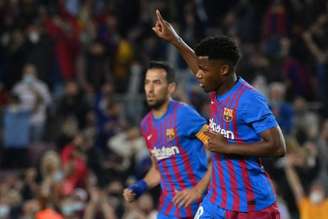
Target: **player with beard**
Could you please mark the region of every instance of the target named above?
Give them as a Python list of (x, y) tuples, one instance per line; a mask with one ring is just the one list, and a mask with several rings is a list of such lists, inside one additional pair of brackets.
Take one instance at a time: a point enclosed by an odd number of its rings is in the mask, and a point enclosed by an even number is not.
[(204, 132), (208, 139), (204, 146), (211, 152), (212, 168), (211, 181), (208, 192), (198, 210), (195, 219), (215, 218), (242, 219), (246, 218), (267, 219), (276, 219), (281, 218), (276, 203), (276, 196), (270, 181), (261, 163), (260, 156), (281, 156), (285, 154), (286, 148), (282, 132), (273, 115), (264, 96), (262, 95), (244, 80), (236, 74), (236, 69), (240, 56), (239, 48), (233, 40), (225, 36), (209, 37), (204, 39), (196, 46), (195, 51), (187, 45), (168, 22), (163, 19), (159, 11), (156, 10), (157, 18), (153, 29), (156, 34), (176, 47), (187, 63), (199, 81), (200, 85), (209, 95), (211, 100), (210, 105), (209, 131)]
[(209, 181), (210, 169), (207, 169), (208, 162), (206, 153), (202, 143), (206, 137), (202, 132), (207, 129), (206, 120), (202, 117), (189, 105), (174, 100), (170, 97), (176, 88), (174, 73), (172, 68), (164, 62), (151, 62), (149, 67), (146, 73), (144, 86), (147, 102), (151, 110), (144, 118), (141, 123), (141, 130), (151, 156), (152, 163), (151, 167), (144, 178), (124, 190), (123, 195), (128, 202), (132, 201), (149, 189), (161, 184), (161, 194), (159, 202), (159, 209), (158, 219), (192, 218), (196, 212), (202, 197), (207, 188)]

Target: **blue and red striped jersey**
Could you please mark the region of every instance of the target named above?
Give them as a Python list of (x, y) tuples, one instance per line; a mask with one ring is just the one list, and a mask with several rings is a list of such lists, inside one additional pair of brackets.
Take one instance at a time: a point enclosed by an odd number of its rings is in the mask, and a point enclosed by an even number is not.
[[(211, 153), (213, 171), (211, 175), (211, 180), (208, 193), (205, 198), (225, 209), (242, 212), (257, 211), (272, 205), (276, 200), (274, 191), (271, 182), (262, 165), (259, 157), (246, 156), (226, 155), (218, 153)], [(219, 133), (225, 136), (229, 143), (253, 143), (261, 141), (260, 133), (278, 125), (271, 111), (265, 98), (249, 84), (240, 77), (235, 85), (227, 92), (220, 96), (214, 92), (210, 93), (211, 101), (209, 127), (212, 131)]]
[(161, 187), (162, 191), (159, 203), (159, 211), (168, 216), (175, 216), (180, 218), (193, 216), (197, 209), (199, 202), (193, 203), (190, 207), (184, 208), (180, 208), (174, 205), (172, 201), (176, 191), (180, 191), (186, 188), (190, 188), (198, 183), (204, 175), (207, 169), (207, 155), (201, 142), (195, 136), (202, 127), (207, 123), (205, 119), (198, 114), (194, 109), (186, 104), (171, 100), (169, 103), (167, 112), (161, 118), (155, 118), (150, 111), (141, 122), (141, 131), (146, 141), (149, 152), (156, 160), (161, 176)]

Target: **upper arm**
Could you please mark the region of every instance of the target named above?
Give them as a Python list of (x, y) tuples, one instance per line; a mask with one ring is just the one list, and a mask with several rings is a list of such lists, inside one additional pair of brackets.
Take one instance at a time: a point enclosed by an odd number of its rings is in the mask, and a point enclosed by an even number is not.
[(206, 144), (208, 140), (208, 135), (207, 137), (204, 133), (204, 131), (208, 131), (209, 128), (207, 124), (203, 125), (203, 127), (197, 132), (196, 136), (198, 139), (199, 140), (204, 144)]
[(278, 124), (264, 97), (258, 94), (253, 94), (248, 96), (246, 103), (245, 102), (244, 106), (248, 107), (242, 110), (242, 118), (247, 125), (251, 127), (257, 134), (261, 136), (262, 140), (270, 144), (274, 150), (274, 155), (280, 156), (284, 154), (286, 150), (285, 141), (281, 129)]
[(263, 96), (251, 91), (247, 93), (246, 93), (242, 103), (239, 103), (243, 106), (241, 109), (241, 116), (243, 121), (248, 125), (254, 129), (254, 131), (258, 134), (262, 133), (262, 132), (275, 127), (278, 125), (276, 120), (266, 100)]

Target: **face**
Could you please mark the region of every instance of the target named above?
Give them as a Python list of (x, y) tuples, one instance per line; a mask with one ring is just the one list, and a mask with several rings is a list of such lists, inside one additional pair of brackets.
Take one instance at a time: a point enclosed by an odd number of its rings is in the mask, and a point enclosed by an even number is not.
[(196, 75), (201, 87), (206, 91), (204, 92), (209, 92), (218, 90), (221, 85), (223, 84), (225, 77), (228, 73), (229, 69), (229, 66), (221, 61), (217, 60), (209, 60), (208, 57), (204, 56), (199, 56), (198, 58), (197, 56), (198, 65), (199, 69)]
[(163, 69), (157, 68), (153, 68), (155, 69), (151, 69), (147, 70), (145, 80), (144, 86), (146, 97), (147, 102), (149, 107), (156, 109), (160, 108), (162, 105), (168, 101), (170, 96), (173, 92), (175, 87), (174, 83), (168, 83), (166, 77), (166, 71)]
[(313, 184), (311, 188), (309, 197), (311, 202), (315, 204), (321, 203), (325, 198), (325, 194), (323, 186), (320, 184)]

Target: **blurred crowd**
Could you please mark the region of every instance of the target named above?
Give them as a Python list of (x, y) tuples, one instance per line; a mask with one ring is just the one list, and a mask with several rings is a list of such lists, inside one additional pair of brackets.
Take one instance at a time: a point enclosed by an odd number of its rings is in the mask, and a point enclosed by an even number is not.
[(303, 205), (298, 204), (300, 192), (294, 188), (302, 188), (302, 196), (314, 202), (328, 199), (328, 3), (324, 0), (273, 0), (269, 1), (241, 0), (218, 1), (212, 0), (32, 0), (1, 0), (0, 5), (0, 186), (0, 219), (46, 219), (58, 218), (73, 219), (77, 218), (92, 219), (155, 219), (159, 187), (139, 198), (137, 202), (130, 204), (123, 202), (121, 194), (123, 188), (141, 178), (150, 164), (147, 149), (137, 126), (147, 109), (143, 96), (143, 81), (144, 71), (149, 60), (166, 60), (177, 70), (178, 87), (175, 98), (190, 103), (206, 117), (208, 113), (207, 96), (199, 87), (175, 49), (156, 38), (151, 29), (154, 22), (154, 12), (157, 7), (169, 21), (173, 23), (186, 42), (193, 46), (204, 36), (223, 33), (232, 36), (239, 42), (243, 56), (237, 72), (267, 96), (287, 141), (288, 153), (286, 157), (278, 159), (263, 158), (263, 162), (276, 188), (283, 219), (299, 218)]

